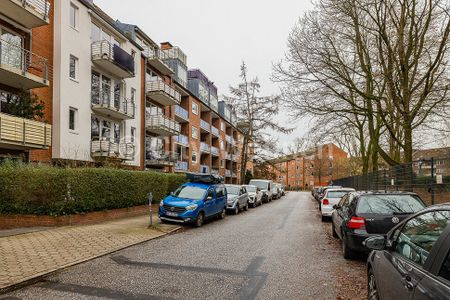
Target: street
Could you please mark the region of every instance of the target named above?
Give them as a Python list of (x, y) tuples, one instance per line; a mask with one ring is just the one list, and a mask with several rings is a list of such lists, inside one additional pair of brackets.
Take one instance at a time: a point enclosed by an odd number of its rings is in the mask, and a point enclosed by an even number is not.
[(291, 192), (281, 199), (235, 216), (228, 216), (225, 220), (208, 222), (200, 229), (187, 228), (182, 232), (140, 244), (126, 249), (67, 269), (47, 277), (42, 281), (0, 297), (0, 299), (85, 299), (89, 298), (118, 299), (337, 299), (362, 299), (366, 297), (365, 285), (366, 279), (364, 258), (348, 262), (343, 259), (338, 242), (333, 240), (330, 233), (330, 223), (321, 223), (315, 203), (309, 193)]

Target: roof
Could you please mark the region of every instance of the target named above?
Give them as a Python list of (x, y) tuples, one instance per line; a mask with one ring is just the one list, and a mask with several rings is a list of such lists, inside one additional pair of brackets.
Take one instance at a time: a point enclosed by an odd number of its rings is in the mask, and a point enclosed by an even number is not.
[(445, 157), (450, 157), (450, 147), (446, 147), (442, 148), (438, 148), (419, 150), (415, 150), (413, 154), (413, 160), (430, 159), (434, 157), (434, 158)]

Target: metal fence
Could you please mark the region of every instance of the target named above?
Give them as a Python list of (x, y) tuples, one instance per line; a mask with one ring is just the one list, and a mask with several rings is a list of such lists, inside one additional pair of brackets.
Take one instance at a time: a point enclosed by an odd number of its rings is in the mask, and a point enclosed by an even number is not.
[(358, 190), (387, 190), (416, 192), (428, 205), (450, 202), (450, 157), (438, 158), (424, 159), (378, 171), (366, 174), (334, 180), (332, 185), (339, 185), (354, 188)]

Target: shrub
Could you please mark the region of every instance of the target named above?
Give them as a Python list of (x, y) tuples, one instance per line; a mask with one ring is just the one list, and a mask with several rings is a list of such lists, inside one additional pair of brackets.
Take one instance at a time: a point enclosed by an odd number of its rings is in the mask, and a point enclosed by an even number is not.
[(0, 166), (0, 213), (55, 215), (65, 215), (119, 208), (125, 208), (148, 203), (148, 193), (153, 192), (153, 202), (157, 203), (179, 185), (185, 181), (185, 176), (181, 175), (142, 171), (136, 171), (102, 168), (70, 168), (66, 169), (57, 167), (7, 164)]

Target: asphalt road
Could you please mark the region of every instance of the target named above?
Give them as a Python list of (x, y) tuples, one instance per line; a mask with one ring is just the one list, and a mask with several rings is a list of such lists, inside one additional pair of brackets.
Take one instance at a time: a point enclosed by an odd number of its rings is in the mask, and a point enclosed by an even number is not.
[(347, 267), (336, 243), (331, 241), (317, 215), (316, 205), (308, 193), (299, 193), (291, 192), (281, 199), (235, 216), (229, 216), (224, 220), (209, 222), (199, 229), (188, 229), (182, 232), (144, 243), (70, 268), (48, 277), (43, 281), (0, 297), (12, 299), (335, 299), (338, 293), (335, 286), (342, 286), (341, 278), (342, 274), (335, 271)]

